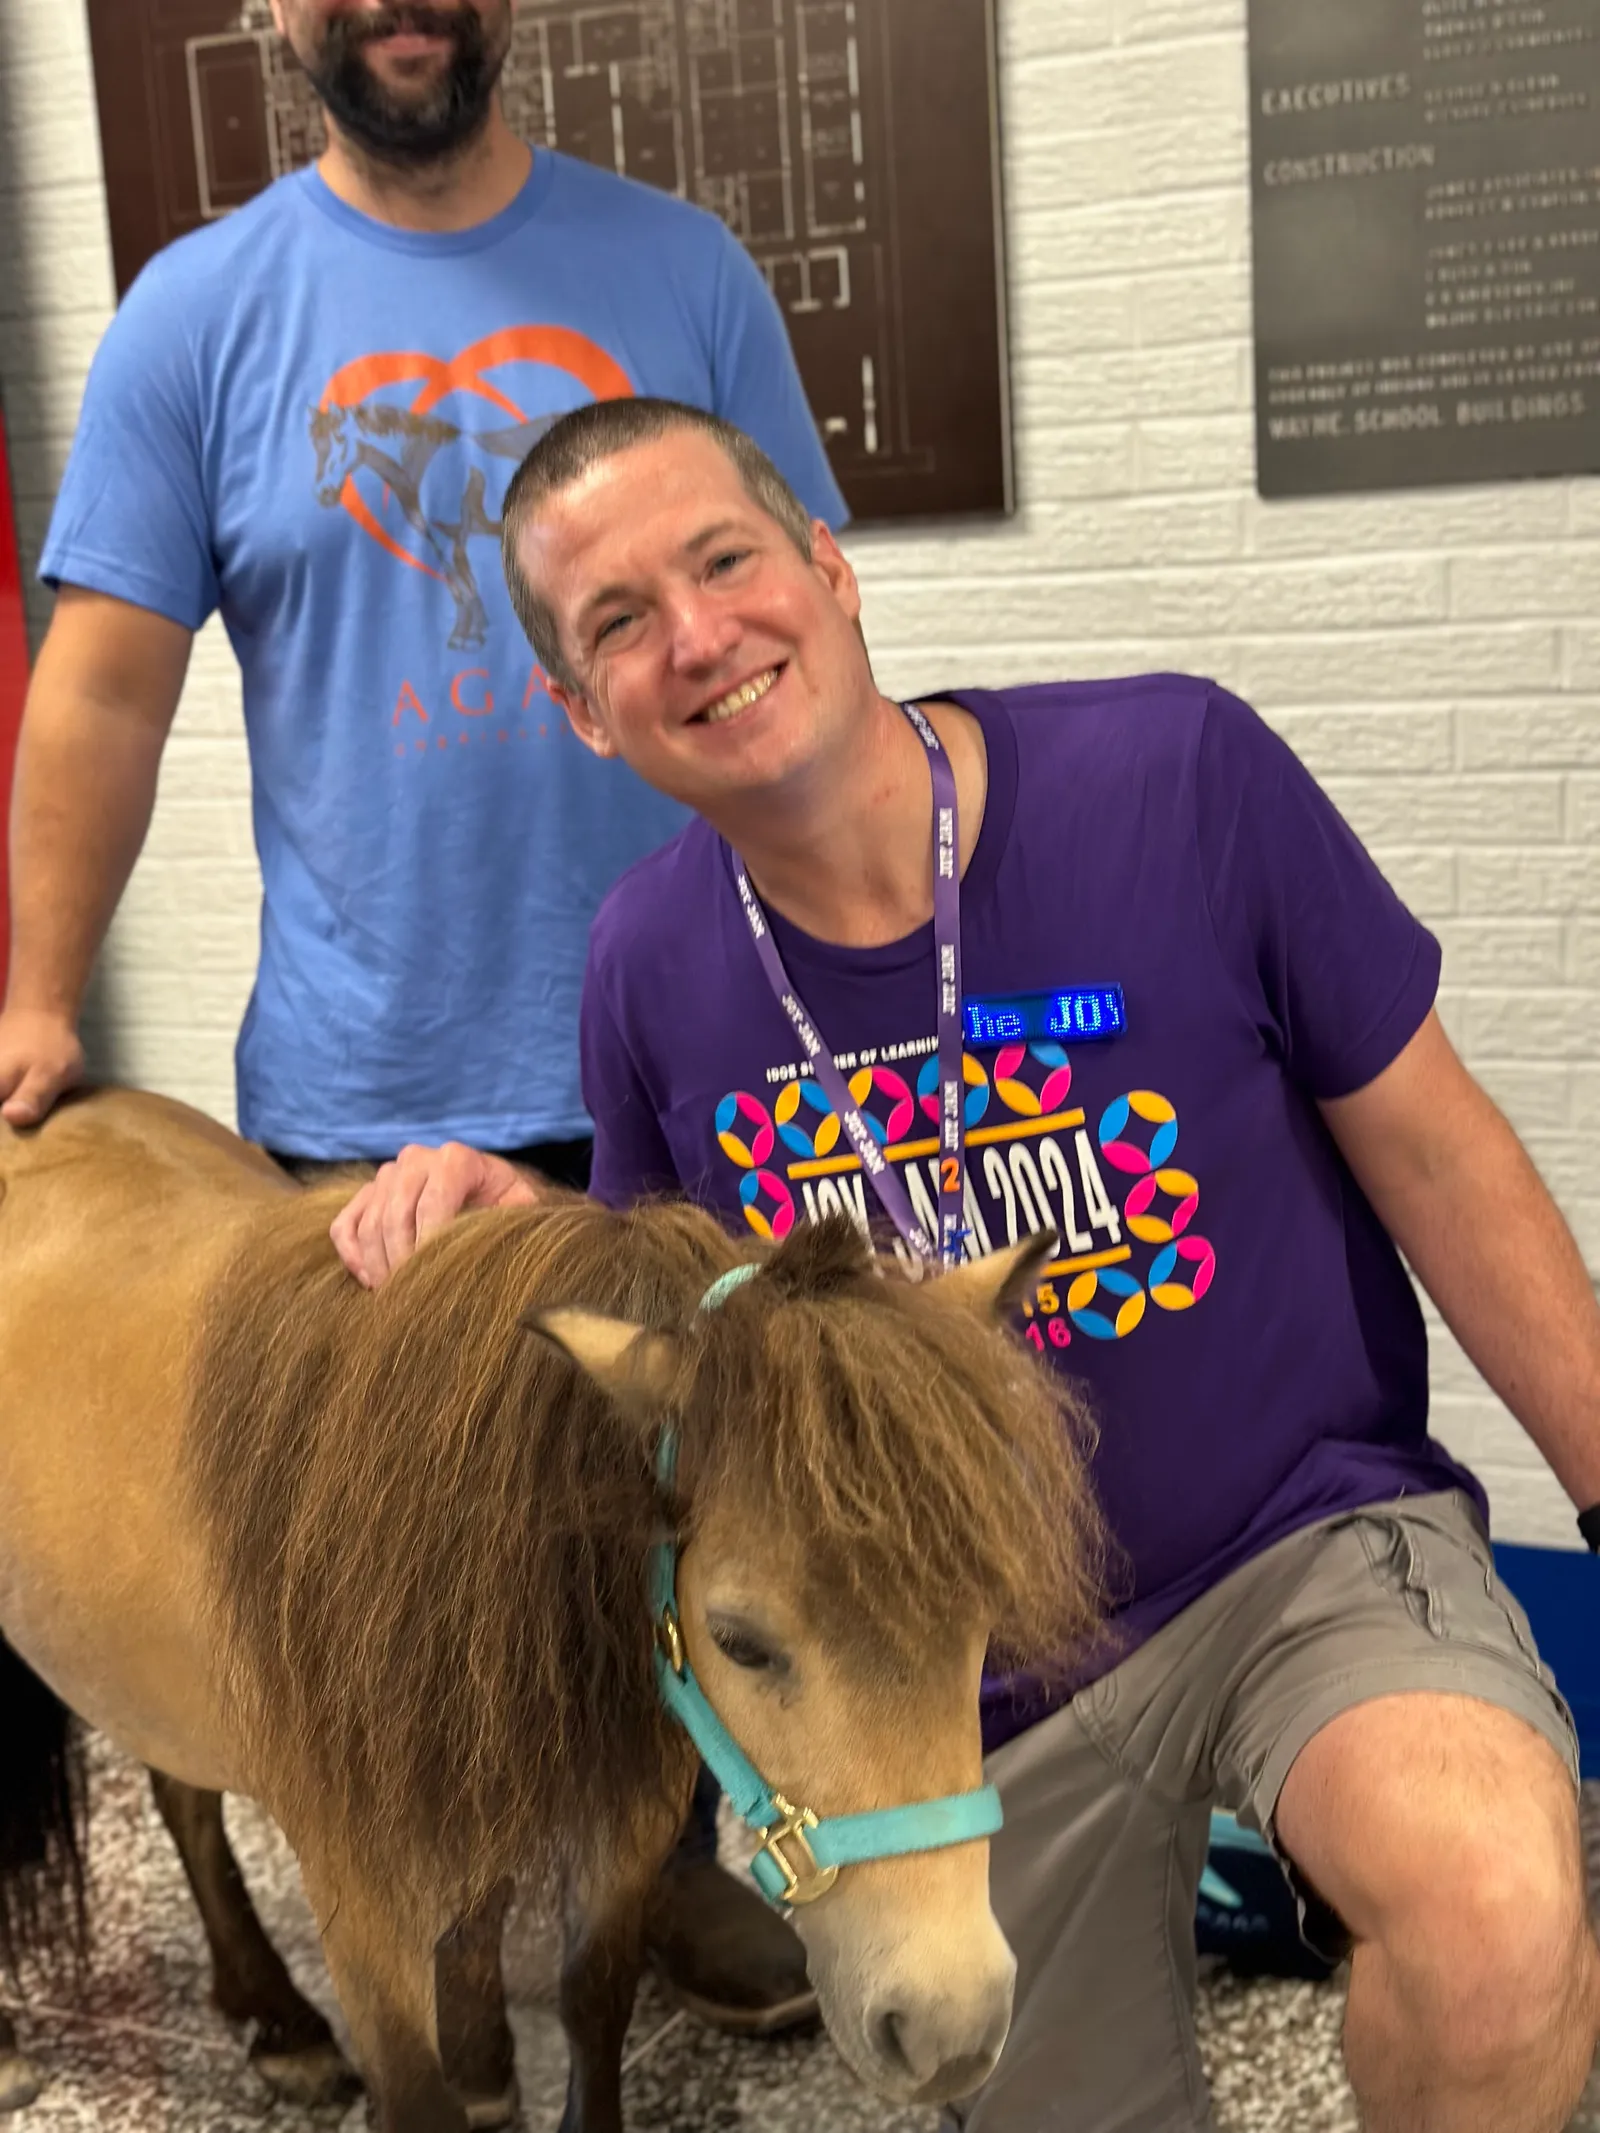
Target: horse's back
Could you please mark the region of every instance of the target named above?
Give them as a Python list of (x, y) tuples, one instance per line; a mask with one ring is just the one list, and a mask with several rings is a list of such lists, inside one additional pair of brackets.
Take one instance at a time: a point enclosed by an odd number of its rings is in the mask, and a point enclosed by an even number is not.
[(0, 1257), (20, 1240), (15, 1232), (27, 1213), (30, 1239), (52, 1208), (57, 1216), (103, 1219), (125, 1204), (146, 1209), (188, 1201), (199, 1209), (209, 1202), (222, 1210), (294, 1187), (268, 1156), (193, 1108), (154, 1094), (106, 1087), (69, 1096), (36, 1128), (21, 1134), (0, 1121)]

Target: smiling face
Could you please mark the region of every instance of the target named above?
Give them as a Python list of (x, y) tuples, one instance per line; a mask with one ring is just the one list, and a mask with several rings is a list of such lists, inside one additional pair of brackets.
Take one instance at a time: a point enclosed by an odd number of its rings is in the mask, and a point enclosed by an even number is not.
[(652, 785), (712, 817), (751, 795), (770, 796), (840, 760), (876, 692), (858, 626), (860, 603), (854, 575), (825, 525), (814, 525), (810, 558), (747, 492), (733, 463), (711, 437), (684, 428), (620, 451), (545, 501), (522, 531), (516, 555), (530, 585), (555, 617), (572, 686), (552, 686), (580, 738), (601, 756), (620, 756)]
[(336, 126), (366, 153), (392, 166), (411, 167), (446, 159), (481, 134), (490, 117), (494, 91), (510, 45), (512, 0), (274, 0), (274, 18)]

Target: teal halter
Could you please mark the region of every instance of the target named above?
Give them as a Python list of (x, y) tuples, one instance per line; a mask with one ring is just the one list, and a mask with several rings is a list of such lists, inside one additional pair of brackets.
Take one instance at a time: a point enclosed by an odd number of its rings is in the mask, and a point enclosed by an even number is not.
[[(738, 1815), (761, 1839), (750, 1869), (763, 1894), (777, 1904), (796, 1905), (811, 1902), (831, 1888), (843, 1866), (949, 1847), (992, 1836), (1002, 1827), (1003, 1813), (997, 1790), (990, 1784), (957, 1796), (823, 1820), (769, 1788), (720, 1721), (689, 1667), (676, 1602), (677, 1540), (654, 1546), (650, 1569), (652, 1613), (656, 1624), (656, 1671), (662, 1699), (689, 1735)], [(709, 1288), (700, 1308), (711, 1311), (759, 1271), (754, 1265), (734, 1267)], [(657, 1476), (664, 1490), (671, 1487), (676, 1471), (677, 1439), (670, 1428), (663, 1433), (657, 1455)]]

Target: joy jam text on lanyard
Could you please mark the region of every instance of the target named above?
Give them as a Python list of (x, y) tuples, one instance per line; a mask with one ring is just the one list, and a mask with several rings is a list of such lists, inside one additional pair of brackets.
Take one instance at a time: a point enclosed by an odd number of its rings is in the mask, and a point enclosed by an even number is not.
[(964, 1186), (963, 1036), (960, 934), (959, 828), (956, 782), (950, 761), (931, 724), (915, 704), (900, 707), (927, 750), (933, 793), (934, 839), (934, 933), (938, 991), (937, 1027), (940, 1125), (938, 1240), (930, 1237), (786, 972), (764, 912), (741, 860), (734, 854), (735, 879), (753, 939), (771, 987), (793, 1025), (810, 1064), (879, 1199), (910, 1249), (926, 1263), (953, 1264), (962, 1254)]

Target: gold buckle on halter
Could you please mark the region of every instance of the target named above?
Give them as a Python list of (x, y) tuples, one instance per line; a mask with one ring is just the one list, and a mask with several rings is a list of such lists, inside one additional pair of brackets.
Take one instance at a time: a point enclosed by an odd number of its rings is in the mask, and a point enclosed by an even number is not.
[(658, 1647), (675, 1675), (682, 1679), (686, 1670), (686, 1652), (680, 1626), (674, 1608), (670, 1604), (662, 1609), (655, 1626), (655, 1637)]
[[(838, 1878), (838, 1866), (819, 1866), (806, 1833), (818, 1827), (818, 1818), (810, 1809), (797, 1809), (781, 1793), (772, 1793), (773, 1804), (785, 1818), (782, 1823), (760, 1831), (760, 1848), (777, 1866), (785, 1885), (777, 1900), (793, 1906), (812, 1902), (827, 1892)], [(779, 1847), (785, 1844), (793, 1845), (798, 1855), (798, 1868)]]

